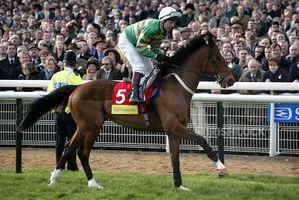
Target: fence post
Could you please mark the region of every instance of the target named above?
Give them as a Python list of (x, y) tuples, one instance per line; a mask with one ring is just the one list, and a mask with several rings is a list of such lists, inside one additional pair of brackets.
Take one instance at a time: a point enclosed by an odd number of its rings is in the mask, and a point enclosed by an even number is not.
[(218, 145), (218, 153), (219, 159), (224, 165), (224, 144), (223, 127), (224, 123), (223, 116), (223, 106), (222, 102), (217, 102), (217, 127)]
[(270, 140), (269, 156), (272, 157), (277, 155), (277, 146), (276, 148), (277, 142), (277, 129), (276, 127), (277, 125), (275, 121), (275, 103), (270, 103), (270, 138), (269, 138)]
[(22, 171), (22, 137), (22, 133), (18, 132), (17, 129), (21, 122), (23, 118), (23, 106), (22, 99), (16, 99), (16, 173), (21, 173)]

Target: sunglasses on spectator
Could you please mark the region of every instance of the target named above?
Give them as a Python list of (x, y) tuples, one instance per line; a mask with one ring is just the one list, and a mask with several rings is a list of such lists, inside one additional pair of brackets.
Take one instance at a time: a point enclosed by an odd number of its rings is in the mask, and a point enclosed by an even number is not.
[(109, 65), (111, 63), (102, 63), (102, 65)]

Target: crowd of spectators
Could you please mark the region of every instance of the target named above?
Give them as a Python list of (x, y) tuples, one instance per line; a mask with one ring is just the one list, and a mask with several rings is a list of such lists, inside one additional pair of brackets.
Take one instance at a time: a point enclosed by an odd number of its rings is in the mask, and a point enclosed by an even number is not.
[[(63, 60), (65, 52), (69, 50), (76, 52), (79, 65), (78, 70), (84, 80), (109, 79), (114, 80), (132, 76), (131, 66), (117, 50), (117, 42), (119, 34), (125, 27), (138, 21), (150, 18), (157, 18), (160, 10), (166, 6), (170, 6), (181, 12), (182, 16), (173, 30), (161, 44), (161, 49), (169, 56), (173, 55), (178, 49), (186, 45), (192, 37), (209, 31), (217, 37), (217, 44), (229, 67), (232, 68), (235, 80), (245, 82), (299, 82), (299, 1), (293, 0), (167, 0), (83, 0), (79, 1), (71, 0), (50, 0), (46, 1), (36, 0), (0, 0), (0, 79), (49, 80), (54, 73), (63, 69)], [(33, 90), (19, 87), (16, 91)], [(239, 91), (244, 94), (251, 93), (253, 91)]]

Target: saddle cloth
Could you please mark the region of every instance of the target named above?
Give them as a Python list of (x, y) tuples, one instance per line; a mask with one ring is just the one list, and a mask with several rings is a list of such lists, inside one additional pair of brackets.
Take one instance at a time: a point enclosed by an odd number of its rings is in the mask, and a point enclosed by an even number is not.
[[(131, 82), (119, 82), (115, 85), (112, 97), (112, 107), (111, 114), (133, 114), (131, 115), (137, 114), (135, 115), (140, 114), (140, 110), (138, 109), (138, 105), (134, 105), (129, 103), (130, 95), (132, 90), (132, 86)], [(145, 102), (146, 103), (142, 104), (144, 112), (145, 111), (147, 111), (147, 107), (150, 101), (150, 99), (159, 96), (160, 92), (160, 87), (157, 87), (157, 84), (153, 84), (144, 92), (145, 96)]]

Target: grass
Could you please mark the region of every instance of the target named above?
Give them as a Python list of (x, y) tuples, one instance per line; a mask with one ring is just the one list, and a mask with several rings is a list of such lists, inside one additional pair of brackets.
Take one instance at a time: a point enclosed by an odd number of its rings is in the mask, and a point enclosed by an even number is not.
[(299, 177), (286, 177), (259, 175), (248, 175), (244, 174), (232, 175), (220, 179), (215, 175), (183, 175), (184, 186), (192, 190), (188, 192), (178, 190), (173, 187), (172, 176), (168, 175), (152, 175), (130, 174), (111, 174), (95, 173), (95, 179), (106, 189), (100, 190), (96, 190), (88, 188), (87, 181), (83, 172), (63, 172), (57, 185), (53, 187), (48, 187), (50, 173), (50, 169), (36, 169), (24, 170), (22, 174), (17, 174), (11, 169), (0, 169), (0, 199), (3, 200), (66, 200), (129, 200), (152, 200), (156, 199), (161, 200), (194, 200), (210, 200), (214, 199), (229, 200), (244, 200), (248, 199), (253, 200), (281, 200), (285, 199), (287, 200), (298, 199), (299, 193)]

